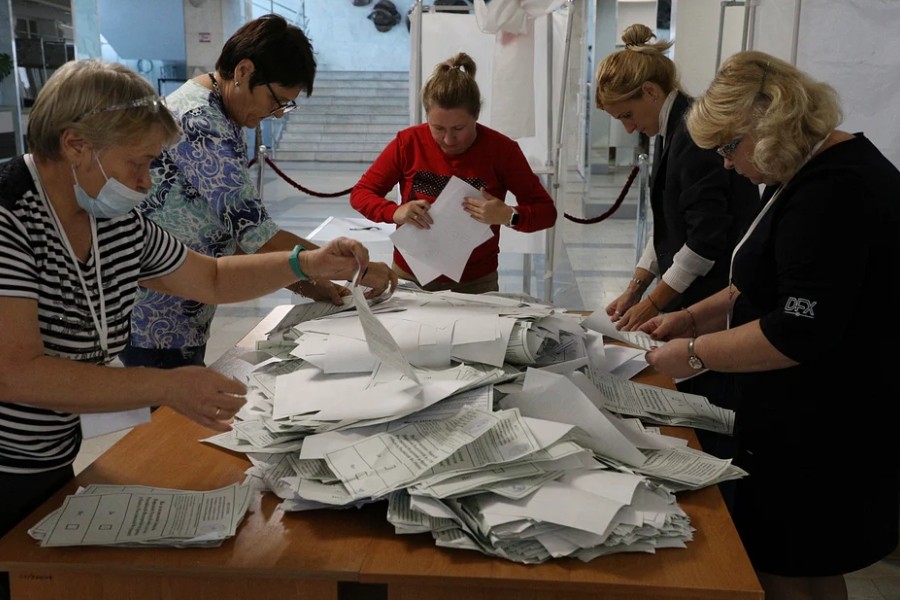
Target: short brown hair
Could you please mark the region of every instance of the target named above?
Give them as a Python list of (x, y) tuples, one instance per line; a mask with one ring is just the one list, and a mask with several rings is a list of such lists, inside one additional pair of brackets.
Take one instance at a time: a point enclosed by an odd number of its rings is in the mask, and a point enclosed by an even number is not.
[(61, 159), (60, 137), (66, 129), (74, 130), (94, 148), (100, 150), (111, 145), (130, 142), (145, 136), (153, 127), (164, 133), (166, 143), (172, 143), (181, 135), (181, 129), (168, 110), (161, 104), (88, 114), (94, 111), (134, 101), (158, 96), (152, 85), (135, 72), (121, 64), (88, 59), (67, 62), (54, 73), (40, 91), (30, 112), (27, 129), (29, 151), (45, 159), (56, 160)]
[(435, 66), (431, 76), (422, 90), (422, 102), (427, 114), (434, 105), (446, 110), (462, 108), (475, 118), (479, 116), (482, 104), (482, 100), (479, 87), (475, 79), (476, 65), (473, 59), (466, 53), (462, 52)]
[(315, 60), (311, 43), (300, 28), (287, 22), (282, 16), (275, 14), (267, 14), (245, 23), (232, 34), (224, 45), (215, 65), (216, 69), (226, 81), (233, 79), (235, 69), (241, 60), (248, 59), (252, 61), (255, 67), (255, 71), (249, 82), (250, 88), (267, 83), (276, 83), (286, 87), (298, 87), (305, 92), (307, 97), (312, 94), (317, 65)]

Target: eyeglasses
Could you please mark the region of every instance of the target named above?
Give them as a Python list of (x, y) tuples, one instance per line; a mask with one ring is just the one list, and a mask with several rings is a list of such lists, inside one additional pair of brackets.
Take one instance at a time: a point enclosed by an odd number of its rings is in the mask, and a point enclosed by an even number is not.
[(270, 116), (273, 116), (281, 110), (283, 116), (298, 107), (294, 100), (289, 100), (286, 102), (282, 102), (279, 100), (270, 84), (267, 81), (265, 84), (269, 91), (277, 107), (270, 112)]
[(145, 107), (154, 113), (158, 112), (161, 108), (166, 109), (166, 103), (164, 98), (156, 95), (151, 95), (128, 102), (113, 105), (106, 107), (95, 109), (88, 112), (75, 119), (76, 122), (89, 117), (106, 112), (125, 110), (133, 108)]
[(718, 155), (725, 159), (730, 160), (736, 149), (742, 140), (744, 136), (740, 135), (734, 139), (730, 142), (721, 146), (716, 147), (716, 151)]

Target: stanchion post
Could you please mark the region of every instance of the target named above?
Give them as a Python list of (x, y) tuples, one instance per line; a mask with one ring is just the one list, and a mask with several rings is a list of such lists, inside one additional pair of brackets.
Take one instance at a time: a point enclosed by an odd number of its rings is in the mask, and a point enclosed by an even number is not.
[(257, 147), (257, 183), (258, 193), (261, 201), (263, 199), (264, 181), (264, 176), (266, 164), (267, 152), (267, 148), (263, 143)]
[(638, 199), (636, 212), (635, 265), (639, 262), (647, 241), (647, 217), (649, 202), (649, 159), (648, 154), (642, 153), (638, 156), (639, 174), (638, 178), (639, 188)]

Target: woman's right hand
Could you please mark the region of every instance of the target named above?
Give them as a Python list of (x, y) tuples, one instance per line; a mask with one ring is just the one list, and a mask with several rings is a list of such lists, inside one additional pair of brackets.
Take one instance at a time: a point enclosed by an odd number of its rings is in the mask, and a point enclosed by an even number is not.
[(410, 224), (420, 229), (429, 229), (434, 222), (429, 213), (432, 204), (425, 200), (412, 200), (400, 205), (393, 214), (393, 221), (398, 225)]
[(633, 306), (639, 302), (642, 294), (640, 290), (628, 288), (607, 306), (604, 310), (610, 318), (611, 322), (615, 323), (620, 320), (625, 313)]
[(317, 248), (306, 251), (299, 254), (300, 265), (303, 272), (312, 279), (319, 280), (351, 280), (358, 269), (365, 270), (369, 265), (369, 254), (367, 248), (359, 241), (345, 237), (338, 237)]
[(168, 385), (163, 386), (164, 394), (161, 403), (168, 406), (201, 425), (219, 432), (225, 432), (231, 429), (230, 424), (234, 416), (245, 403), (246, 386), (232, 378), (206, 367), (189, 366), (161, 371), (161, 375)]

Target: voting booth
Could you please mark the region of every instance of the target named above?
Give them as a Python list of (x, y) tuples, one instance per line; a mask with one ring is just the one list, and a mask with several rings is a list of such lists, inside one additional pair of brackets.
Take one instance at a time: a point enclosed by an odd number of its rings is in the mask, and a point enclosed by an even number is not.
[[(531, 1), (527, 18), (519, 10), (519, 34), (500, 30), (504, 18), (525, 4), (517, 0), (494, 0), (488, 4), (475, 2), (475, 13), (464, 7), (459, 11), (444, 5), (439, 10), (416, 3), (410, 15), (410, 117), (412, 125), (425, 121), (420, 95), (421, 89), (437, 64), (460, 52), (468, 53), (477, 64), (476, 80), (482, 92), (483, 102), (479, 122), (516, 140), (555, 201), (560, 176), (559, 151), (566, 71), (571, 35), (572, 3), (564, 0)], [(530, 294), (531, 255), (544, 255), (544, 274), (536, 274), (544, 280), (544, 301), (552, 300), (555, 240), (554, 228), (533, 233), (522, 233), (503, 227), (500, 240), (501, 252), (524, 254), (523, 291)], [(514, 204), (514, 198), (508, 196), (507, 203)]]

